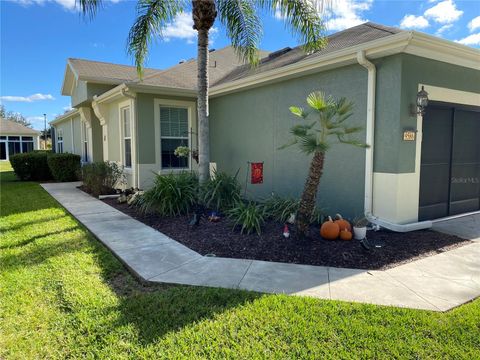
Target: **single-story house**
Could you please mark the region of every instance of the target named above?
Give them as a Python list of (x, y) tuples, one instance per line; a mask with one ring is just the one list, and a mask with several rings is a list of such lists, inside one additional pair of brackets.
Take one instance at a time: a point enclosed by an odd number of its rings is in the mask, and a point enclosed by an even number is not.
[[(480, 50), (415, 31), (407, 31), (368, 22), (331, 35), (324, 49), (307, 55), (300, 47), (283, 49), (270, 53), (263, 52), (260, 64), (254, 69), (238, 60), (231, 47), (210, 51), (210, 147), (212, 167), (234, 174), (239, 170), (239, 178), (250, 197), (261, 198), (273, 194), (298, 197), (301, 193), (311, 159), (293, 148), (278, 150), (289, 138), (289, 129), (297, 120), (289, 111), (290, 105), (302, 106), (311, 90), (320, 90), (337, 97), (345, 97), (355, 103), (351, 123), (365, 128), (360, 138), (371, 146), (367, 150), (346, 146), (335, 146), (328, 152), (318, 197), (319, 206), (331, 213), (339, 212), (347, 216), (366, 214), (376, 223), (394, 230), (403, 231), (429, 226), (425, 221), (480, 210)], [(147, 69), (142, 80), (137, 78), (134, 67), (74, 59), (68, 59), (61, 93), (71, 96), (73, 110), (51, 122), (56, 131), (56, 150), (80, 153), (85, 161), (108, 160), (123, 164), (130, 186), (147, 189), (156, 174), (195, 168), (195, 162), (175, 157), (174, 151), (180, 144), (197, 149), (196, 62), (194, 58), (164, 70)], [(263, 183), (246, 184), (250, 162), (263, 162)], [(428, 94), (428, 107), (420, 108), (416, 104), (422, 87)]]
[(0, 118), (0, 161), (8, 161), (11, 156), (18, 153), (24, 153), (39, 149), (39, 138), (40, 132), (13, 121), (2, 118)]

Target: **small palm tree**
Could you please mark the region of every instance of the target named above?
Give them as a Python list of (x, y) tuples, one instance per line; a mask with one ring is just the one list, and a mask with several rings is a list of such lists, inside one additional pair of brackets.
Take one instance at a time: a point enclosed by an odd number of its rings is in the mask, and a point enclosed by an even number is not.
[[(232, 42), (232, 45), (240, 57), (254, 65), (259, 61), (258, 48), (262, 33), (262, 24), (258, 15), (260, 10), (266, 10), (272, 13), (279, 12), (293, 32), (300, 37), (306, 51), (313, 51), (325, 46), (324, 27), (318, 11), (331, 0), (192, 0), (191, 5), (194, 28), (198, 33), (198, 95), (199, 159), (199, 181), (204, 183), (209, 177), (209, 165), (210, 161), (209, 146), (208, 91), (208, 56), (209, 32), (218, 16)], [(188, 10), (187, 1), (183, 0), (139, 0), (137, 6), (138, 17), (130, 30), (127, 47), (129, 54), (133, 55), (140, 77), (142, 73), (144, 62), (148, 54), (149, 46), (154, 37), (161, 36), (163, 28), (180, 13)], [(80, 8), (84, 16), (93, 17), (102, 4), (102, 0), (76, 0), (80, 3)]]
[(326, 152), (336, 143), (352, 145), (358, 147), (365, 148), (369, 146), (350, 137), (352, 134), (360, 132), (363, 128), (348, 126), (345, 121), (352, 115), (353, 102), (349, 102), (344, 98), (337, 100), (331, 97), (326, 97), (324, 92), (316, 91), (309, 94), (307, 98), (307, 103), (310, 109), (305, 111), (303, 108), (293, 106), (289, 108), (292, 114), (299, 117), (306, 122), (310, 116), (314, 117), (314, 121), (295, 125), (290, 130), (293, 140), (280, 148), (285, 148), (296, 144), (302, 152), (313, 156), (297, 213), (296, 221), (298, 233), (300, 237), (307, 237), (311, 216), (315, 206), (318, 188), (323, 171), (325, 156)]

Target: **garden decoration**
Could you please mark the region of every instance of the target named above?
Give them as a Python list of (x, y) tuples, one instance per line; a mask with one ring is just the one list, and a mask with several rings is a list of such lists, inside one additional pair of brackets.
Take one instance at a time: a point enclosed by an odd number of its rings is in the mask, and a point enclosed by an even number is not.
[(287, 224), (284, 225), (283, 233), (283, 237), (287, 239), (288, 238), (290, 237), (290, 232)]
[(366, 225), (367, 227), (368, 221), (365, 216), (362, 216), (354, 218), (353, 223), (354, 224), (353, 228), (354, 238), (357, 240), (362, 240), (366, 238), (367, 230)]
[(208, 220), (211, 222), (218, 222), (221, 218), (216, 211), (211, 211), (208, 217)]
[(338, 224), (341, 231), (345, 229), (351, 232), (352, 230), (351, 224), (346, 220), (339, 214), (336, 214), (334, 222)]
[(348, 229), (344, 228), (344, 229), (340, 231), (340, 239), (343, 240), (348, 241), (352, 240), (353, 236), (353, 234)]
[[(308, 174), (296, 216), (297, 232), (300, 237), (307, 237), (311, 218), (315, 208), (318, 189), (324, 168), (325, 156), (328, 150), (335, 144), (346, 144), (362, 148), (369, 146), (358, 140), (351, 138), (352, 135), (361, 131), (362, 127), (349, 126), (346, 121), (352, 114), (353, 103), (348, 101), (344, 97), (338, 100), (327, 96), (322, 92), (314, 91), (307, 96), (308, 110), (293, 106), (289, 108), (291, 113), (301, 119), (304, 123), (295, 125), (290, 130), (292, 140), (280, 148), (298, 145), (301, 151), (308, 155), (313, 155)], [(313, 117), (313, 121), (306, 122), (309, 117)]]
[(329, 216), (327, 221), (323, 223), (320, 229), (320, 235), (325, 239), (329, 240), (333, 240), (337, 239), (340, 233), (340, 229), (338, 224), (334, 222), (330, 216)]

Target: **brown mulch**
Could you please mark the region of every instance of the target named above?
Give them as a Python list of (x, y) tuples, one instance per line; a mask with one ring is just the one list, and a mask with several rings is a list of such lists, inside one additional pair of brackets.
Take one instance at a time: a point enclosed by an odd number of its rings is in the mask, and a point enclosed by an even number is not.
[(116, 199), (105, 199), (104, 202), (161, 232), (203, 255), (209, 254), (219, 257), (226, 257), (324, 266), (366, 269), (387, 269), (425, 257), (441, 253), (468, 244), (468, 240), (430, 230), (415, 231), (407, 233), (397, 233), (384, 230), (378, 231), (368, 231), (367, 238), (368, 242), (371, 246), (369, 250), (365, 249), (358, 240), (346, 241), (339, 240), (329, 241), (322, 239), (319, 234), (319, 229), (312, 227), (310, 239), (300, 240), (296, 239), (294, 227), (290, 226), (291, 237), (286, 239), (282, 236), (283, 224), (271, 221), (266, 222), (262, 228), (262, 234), (240, 234), (238, 229), (233, 230), (231, 222), (223, 218), (220, 222), (212, 223), (203, 218), (199, 226), (192, 228), (188, 225), (190, 218), (186, 216), (164, 218), (154, 215), (141, 215), (133, 208), (125, 204), (118, 204)]

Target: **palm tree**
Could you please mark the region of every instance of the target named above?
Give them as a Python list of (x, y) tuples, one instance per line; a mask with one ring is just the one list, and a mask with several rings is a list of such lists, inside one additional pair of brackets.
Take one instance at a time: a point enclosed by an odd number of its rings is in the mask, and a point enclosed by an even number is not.
[[(235, 50), (242, 59), (256, 65), (259, 61), (258, 48), (262, 33), (262, 25), (258, 14), (260, 10), (266, 10), (272, 13), (279, 12), (286, 23), (299, 38), (304, 45), (305, 51), (314, 51), (324, 46), (324, 27), (318, 12), (328, 0), (192, 0), (191, 6), (194, 28), (198, 33), (198, 97), (199, 169), (199, 181), (203, 182), (209, 179), (209, 170), (210, 156), (209, 152), (208, 67), (209, 51), (208, 53), (209, 31), (218, 17), (225, 28)], [(187, 2), (183, 0), (139, 0), (137, 6), (137, 17), (134, 24), (130, 30), (127, 45), (128, 53), (134, 56), (139, 75), (142, 75), (143, 66), (148, 53), (150, 43), (157, 36), (161, 37), (163, 28), (180, 13), (188, 10)], [(80, 5), (81, 12), (86, 17), (93, 18), (98, 10), (102, 5), (102, 0), (78, 0)]]
[(314, 91), (308, 95), (306, 100), (310, 109), (306, 111), (302, 108), (293, 106), (289, 108), (291, 113), (306, 122), (310, 115), (314, 116), (314, 121), (295, 125), (289, 130), (293, 136), (292, 140), (281, 148), (297, 145), (303, 153), (313, 156), (297, 213), (296, 220), (298, 235), (302, 238), (307, 236), (311, 217), (314, 210), (318, 188), (323, 171), (325, 156), (326, 152), (335, 144), (347, 144), (363, 148), (369, 146), (350, 137), (353, 134), (361, 131), (362, 127), (347, 126), (346, 121), (352, 114), (353, 104), (344, 98), (337, 100), (331, 97), (327, 97), (321, 91)]

